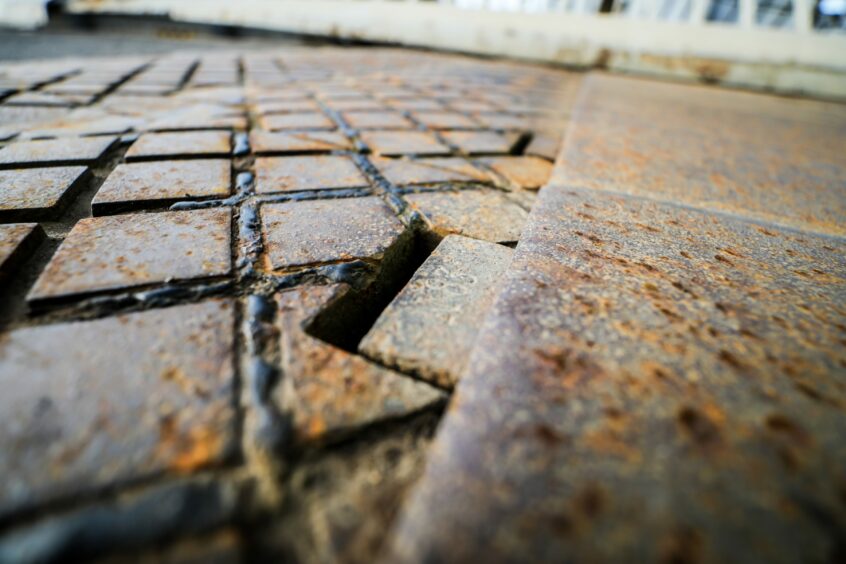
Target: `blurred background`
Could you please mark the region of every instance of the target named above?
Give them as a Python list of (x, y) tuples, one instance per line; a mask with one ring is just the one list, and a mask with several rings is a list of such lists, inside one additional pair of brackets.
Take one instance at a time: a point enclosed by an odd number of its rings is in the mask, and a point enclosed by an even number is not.
[(192, 48), (255, 47), (282, 42), (388, 44), (512, 58), (582, 68), (604, 68), (614, 71), (727, 84), (736, 86), (832, 98), (846, 98), (846, 0), (238, 0), (53, 0), (0, 0), (0, 58), (8, 59), (87, 54), (145, 53), (171, 50), (183, 46)]

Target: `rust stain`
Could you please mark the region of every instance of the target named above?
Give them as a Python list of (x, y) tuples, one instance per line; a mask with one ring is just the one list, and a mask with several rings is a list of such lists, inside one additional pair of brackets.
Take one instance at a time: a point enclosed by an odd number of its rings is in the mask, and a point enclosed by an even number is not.
[(688, 56), (680, 57), (664, 56), (652, 54), (640, 54), (640, 60), (650, 66), (663, 68), (672, 71), (685, 70), (694, 74), (704, 81), (709, 82), (718, 82), (727, 76), (731, 69), (731, 62), (723, 60)]

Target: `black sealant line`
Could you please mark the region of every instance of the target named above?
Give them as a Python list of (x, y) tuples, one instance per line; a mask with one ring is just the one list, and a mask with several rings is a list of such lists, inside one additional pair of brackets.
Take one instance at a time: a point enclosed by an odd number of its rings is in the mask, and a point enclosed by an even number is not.
[(182, 201), (171, 205), (168, 209), (171, 211), (177, 211), (194, 210), (228, 206), (234, 206), (248, 199), (254, 192), (254, 175), (250, 172), (239, 172), (236, 177), (236, 189), (235, 194), (225, 199), (221, 199)]
[(271, 396), (281, 377), (281, 373), (273, 358), (273, 344), (278, 337), (274, 330), (276, 311), (275, 302), (267, 296), (252, 294), (247, 297), (245, 318), (243, 324), (243, 332), (246, 338), (247, 359), (244, 376), (252, 408), (250, 428), (245, 428), (252, 446), (266, 452), (278, 452), (286, 443), (290, 436), (290, 421), (277, 408)]
[(339, 112), (329, 107), (321, 100), (314, 96), (312, 98), (326, 115), (334, 122), (344, 135), (353, 141), (354, 148), (355, 152), (362, 153), (369, 153), (369, 147), (361, 140), (359, 130), (350, 126)]

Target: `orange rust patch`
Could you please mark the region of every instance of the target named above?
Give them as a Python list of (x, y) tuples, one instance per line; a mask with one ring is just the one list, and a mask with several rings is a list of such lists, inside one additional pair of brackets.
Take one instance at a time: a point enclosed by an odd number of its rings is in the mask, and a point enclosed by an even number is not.
[(716, 82), (725, 78), (729, 73), (731, 69), (731, 63), (723, 60), (687, 56), (681, 57), (674, 57), (650, 54), (641, 54), (640, 58), (642, 62), (655, 67), (660, 67), (672, 71), (686, 71), (694, 74), (703, 80), (709, 82)]

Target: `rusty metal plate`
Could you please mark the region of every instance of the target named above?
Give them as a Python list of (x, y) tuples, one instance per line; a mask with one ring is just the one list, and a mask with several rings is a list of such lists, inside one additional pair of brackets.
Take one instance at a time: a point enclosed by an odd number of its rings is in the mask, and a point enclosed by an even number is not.
[(504, 156), (500, 157), (490, 157), (479, 160), (488, 166), (517, 187), (527, 189), (537, 189), (546, 184), (550, 177), (553, 168), (552, 163), (541, 158), (530, 156)]
[(287, 130), (319, 130), (323, 129), (330, 130), (335, 129), (336, 125), (326, 116), (319, 112), (297, 112), (299, 113), (279, 114), (272, 114), (263, 116), (259, 119), (259, 123), (262, 128), (270, 131)]
[(351, 158), (346, 156), (302, 156), (298, 157), (256, 158), (255, 166), (257, 181), (255, 190), (259, 193), (270, 193), (303, 190), (366, 187), (368, 183)]
[[(27, 106), (64, 107), (70, 107), (82, 102), (78, 102), (74, 97), (64, 96), (60, 96), (53, 93), (42, 91), (34, 92), (22, 92), (12, 95), (4, 100), (4, 104), (11, 106), (20, 105)], [(87, 99), (91, 97), (84, 97)]]
[(478, 113), (473, 116), (481, 125), (487, 128), (502, 130), (529, 130), (533, 129), (534, 124), (532, 120), (526, 116), (501, 112), (487, 113)]
[(446, 182), (490, 182), (490, 177), (483, 171), (475, 167), (465, 159), (457, 157), (429, 158), (411, 160), (405, 159), (392, 159), (375, 157), (370, 159), (384, 177), (395, 185), (404, 185)]
[(231, 193), (231, 174), (229, 161), (220, 159), (204, 159), (200, 160), (144, 162), (119, 165), (108, 177), (97, 193), (92, 203), (95, 214), (106, 210), (123, 207), (127, 204), (141, 205), (147, 203), (163, 204), (189, 198), (225, 197)]
[(846, 385), (846, 242), (648, 200), (550, 185), (541, 192), (531, 220), (458, 388), (455, 406), (442, 425), (426, 473), (400, 520), (394, 559), (420, 561), (622, 561), (785, 562), (837, 559), (846, 508), (841, 497), (846, 456)]
[(558, 155), (561, 144), (561, 136), (557, 134), (541, 134), (535, 133), (525, 151), (526, 155), (533, 155), (541, 157), (553, 162), (555, 161)]
[(31, 250), (41, 242), (45, 235), (39, 224), (25, 223), (23, 224), (10, 224), (0, 225), (0, 279), (6, 279), (18, 264), (26, 259)]
[(162, 159), (172, 157), (228, 157), (231, 152), (230, 132), (210, 130), (204, 131), (160, 133), (146, 133), (133, 143), (126, 154), (126, 160)]
[(20, 220), (41, 218), (46, 217), (66, 203), (83, 183), (86, 167), (53, 167), (49, 168), (0, 170), (0, 218)]
[(384, 111), (347, 111), (342, 114), (344, 119), (351, 127), (359, 129), (413, 129), (415, 125), (401, 114), (396, 112)]
[(432, 155), (449, 154), (449, 148), (441, 144), (435, 137), (428, 133), (415, 131), (391, 131), (366, 131), (361, 133), (361, 138), (375, 153), (388, 156), (421, 154), (422, 155)]
[(0, 447), (4, 453), (0, 461), (0, 517), (67, 497), (74, 497), (100, 489), (168, 472), (180, 475), (220, 461), (237, 445), (233, 391), (234, 312), (231, 301), (197, 304), (119, 316), (101, 320), (24, 328), (0, 336), (0, 382), (5, 390), (0, 399)]
[(71, 114), (68, 109), (37, 106), (4, 106), (0, 105), (0, 123), (4, 126), (10, 126), (16, 123), (23, 128), (29, 125), (39, 123), (46, 121), (60, 119)]
[(474, 239), (452, 235), (445, 238), (417, 271), (409, 282), (384, 311), (359, 345), (360, 352), (384, 365), (414, 374), (424, 380), (442, 387), (452, 388), (464, 370), (478, 331), (498, 289), (498, 282), (511, 260), (512, 250), (507, 247)]
[(466, 129), (479, 128), (480, 124), (467, 116), (460, 113), (447, 111), (417, 111), (412, 113), (413, 117), (418, 121), (428, 127), (434, 129)]
[(572, 186), (619, 192), (750, 216), (784, 225), (840, 235), (846, 234), (846, 194), (845, 190), (846, 162), (840, 149), (846, 128), (846, 112), (838, 105), (689, 86), (604, 76), (592, 76), (584, 82), (586, 89), (572, 122), (563, 157), (569, 163), (559, 182)]
[(318, 104), (312, 100), (306, 99), (296, 99), (292, 100), (275, 100), (263, 101), (252, 106), (259, 115), (263, 115), (285, 113), (308, 112), (315, 112), (319, 110)]
[(406, 376), (384, 368), (308, 335), (304, 330), (304, 324), (323, 307), (344, 291), (344, 286), (302, 288), (282, 293), (278, 299), (280, 316), (282, 369), (287, 385), (277, 387), (273, 399), (283, 411), (291, 414), (296, 442), (305, 442), (331, 439), (363, 426), (387, 419), (403, 416), (445, 401), (445, 395), (435, 388)]
[(175, 86), (160, 85), (154, 84), (143, 84), (128, 82), (120, 86), (112, 94), (112, 96), (133, 96), (165, 96), (172, 93), (176, 90)]
[(137, 558), (141, 561), (160, 562), (166, 562), (176, 564), (202, 563), (209, 564), (242, 564), (246, 561), (244, 555), (246, 551), (245, 542), (242, 534), (235, 527), (221, 529), (209, 535), (205, 535), (198, 538), (191, 538), (173, 543), (166, 548), (155, 549), (145, 553), (139, 554), (137, 550), (133, 552), (133, 558)]
[(44, 87), (41, 91), (59, 96), (68, 95), (81, 95), (96, 96), (107, 90), (112, 85), (106, 82), (101, 83), (71, 84), (67, 83), (58, 83)]
[(386, 100), (386, 103), (392, 107), (400, 110), (413, 111), (440, 111), (445, 109), (443, 105), (438, 100), (431, 98), (422, 98), (410, 97), (408, 98), (399, 98)]
[(0, 168), (13, 168), (28, 165), (32, 165), (91, 164), (103, 155), (117, 140), (113, 137), (83, 137), (70, 140), (64, 139), (11, 142), (0, 149)]
[(458, 234), (497, 243), (514, 242), (519, 239), (528, 213), (502, 192), (492, 189), (488, 190), (472, 190), (425, 192), (410, 194), (403, 196), (413, 207), (421, 212), (430, 223), (433, 230), (440, 235)]
[(379, 259), (404, 231), (403, 225), (385, 204), (375, 197), (318, 200), (262, 205), (261, 212), (264, 235), (271, 267), (276, 269), (342, 260), (363, 259)]
[(455, 146), (464, 153), (469, 154), (509, 153), (514, 146), (519, 136), (513, 133), (499, 133), (492, 131), (446, 131), (441, 134), (447, 142)]
[(208, 278), (228, 274), (231, 266), (230, 247), (231, 213), (229, 209), (217, 208), (204, 210), (122, 215), (84, 219), (76, 224), (42, 273), (28, 297), (30, 301), (84, 294), (106, 290), (115, 290), (162, 282)]
[(495, 112), (501, 110), (497, 106), (489, 102), (480, 100), (462, 99), (450, 101), (449, 105), (452, 109), (461, 112)]
[(195, 101), (217, 104), (234, 108), (240, 108), (245, 104), (246, 100), (244, 89), (240, 87), (219, 87), (196, 89), (190, 89), (184, 90), (176, 96), (178, 100)]
[(278, 87), (262, 89), (258, 88), (252, 88), (249, 95), (250, 100), (259, 103), (294, 100), (304, 100), (309, 99), (309, 95), (305, 90), (285, 89), (282, 86)]
[(332, 85), (321, 85), (315, 88), (315, 93), (322, 99), (326, 100), (355, 99), (365, 98), (369, 95), (366, 91), (356, 88), (349, 83), (339, 83)]
[(292, 133), (275, 133), (258, 130), (252, 130), (250, 134), (250, 148), (256, 154), (323, 152), (342, 150), (350, 150), (352, 146), (348, 138), (338, 131), (319, 131)]
[(371, 98), (343, 98), (328, 100), (325, 102), (326, 106), (335, 111), (377, 111), (390, 109), (380, 102)]
[(151, 131), (209, 130), (243, 130), (247, 128), (248, 122), (244, 116), (237, 114), (228, 114), (216, 115), (205, 112), (196, 112), (187, 111), (168, 114), (148, 123), (146, 130)]
[[(143, 126), (142, 120), (132, 117), (107, 115), (99, 109), (89, 108), (75, 110), (59, 119), (42, 122), (34, 127), (30, 127), (21, 133), (20, 139), (36, 139), (56, 137), (72, 137), (109, 134), (116, 135), (124, 133), (134, 128)], [(75, 140), (69, 140), (68, 143), (75, 143)]]

